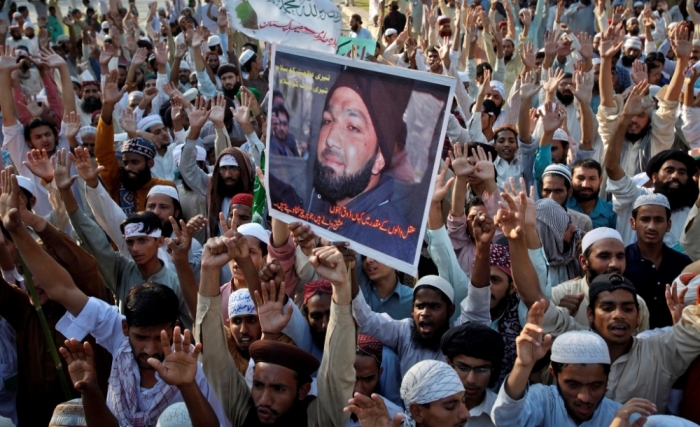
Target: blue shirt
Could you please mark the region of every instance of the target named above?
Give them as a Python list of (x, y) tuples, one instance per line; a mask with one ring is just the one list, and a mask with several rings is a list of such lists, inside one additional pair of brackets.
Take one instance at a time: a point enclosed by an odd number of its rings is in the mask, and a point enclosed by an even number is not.
[(366, 28), (362, 28), (356, 33), (352, 31), (349, 33), (349, 37), (353, 38), (366, 39), (372, 40), (373, 39), (372, 35), (369, 30), (368, 31)]
[[(604, 227), (615, 229), (617, 225), (617, 215), (613, 210), (613, 204), (599, 197), (595, 207), (588, 215), (591, 219), (593, 228)], [(566, 204), (567, 208), (582, 213), (584, 213), (575, 197), (568, 197)]]
[(660, 265), (656, 266), (650, 261), (642, 257), (636, 242), (626, 247), (626, 266), (624, 274), (635, 286), (637, 292), (644, 300), (648, 307), (650, 315), (650, 329), (669, 326), (673, 325), (672, 317), (667, 305), (665, 297), (665, 290), (666, 284), (671, 284), (687, 265), (692, 263), (691, 259), (686, 255), (672, 249), (664, 244), (662, 251), (663, 255)]
[(382, 313), (386, 313), (394, 319), (399, 320), (410, 318), (412, 314), (413, 289), (400, 283), (397, 277), (396, 285), (393, 291), (390, 295), (383, 299), (379, 295), (376, 288), (364, 272), (360, 265), (359, 267), (360, 273), (358, 277), (359, 284), (367, 303), (374, 312)]

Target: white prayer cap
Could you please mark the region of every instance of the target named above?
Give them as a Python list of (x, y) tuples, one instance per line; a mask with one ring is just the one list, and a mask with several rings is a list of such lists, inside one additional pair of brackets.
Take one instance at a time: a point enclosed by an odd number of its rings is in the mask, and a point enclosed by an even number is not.
[(680, 417), (671, 415), (659, 414), (655, 414), (647, 417), (647, 422), (643, 424), (646, 427), (697, 427), (698, 424)]
[(601, 336), (596, 333), (589, 331), (569, 331), (557, 337), (552, 345), (551, 354), (551, 361), (559, 363), (574, 364), (610, 364), (610, 357), (607, 345)]
[(633, 7), (644, 7), (644, 3), (640, 1), (637, 1), (633, 3)]
[(163, 125), (163, 121), (159, 114), (152, 114), (142, 118), (137, 125), (137, 129), (142, 131), (146, 131), (154, 125), (159, 124)]
[(623, 45), (623, 49), (632, 48), (639, 50), (643, 49), (642, 48), (642, 43), (640, 38), (632, 36), (633, 37), (629, 37), (624, 41)]
[(568, 142), (568, 134), (562, 129), (557, 129), (555, 131), (552, 139), (555, 140)]
[(170, 186), (164, 185), (154, 185), (148, 193), (147, 198), (154, 194), (161, 194), (169, 196), (179, 202), (179, 196), (176, 188)]
[(213, 47), (221, 44), (221, 40), (219, 36), (217, 35), (213, 35), (208, 38), (208, 47)]
[(23, 176), (16, 175), (17, 179), (20, 188), (24, 189), (29, 192), (32, 196), (36, 195), (36, 190), (34, 182), (30, 179)]
[(177, 402), (167, 407), (160, 415), (156, 427), (192, 427), (193, 425), (185, 403), (183, 402)]
[(82, 137), (83, 135), (88, 134), (96, 134), (97, 130), (95, 127), (91, 126), (84, 126), (82, 127), (81, 127), (78, 133), (78, 135)]
[(624, 244), (624, 242), (620, 234), (617, 230), (611, 228), (605, 227), (599, 227), (590, 231), (586, 234), (582, 240), (582, 248), (581, 246), (582, 253), (585, 253), (588, 248), (594, 243), (600, 240), (607, 239), (614, 239), (619, 241)]
[(670, 205), (668, 200), (666, 196), (662, 194), (658, 193), (650, 193), (638, 197), (634, 202), (633, 209), (636, 209), (642, 206), (649, 205), (658, 205), (670, 210)]
[(256, 308), (248, 289), (239, 289), (229, 295), (228, 304), (228, 317), (255, 315), (257, 315)]
[(597, 39), (602, 39), (602, 33), (596, 33), (594, 36), (594, 40)]
[(193, 87), (193, 88), (188, 89), (183, 95), (183, 96), (187, 101), (192, 102), (196, 99), (195, 98), (199, 95), (199, 93), (198, 89)]
[(700, 274), (692, 273), (681, 273), (674, 281), (677, 287), (678, 295), (683, 289), (688, 288), (684, 298), (684, 303), (686, 306), (693, 305), (697, 302), (698, 298), (697, 289), (700, 284)]
[(260, 224), (254, 223), (247, 223), (249, 224), (244, 224), (238, 227), (237, 231), (244, 236), (255, 237), (263, 243), (268, 244), (270, 237), (271, 233), (263, 228)]
[(30, 28), (35, 29), (34, 23), (33, 25), (31, 22), (28, 22), (24, 24), (24, 29)]
[(236, 159), (233, 155), (228, 154), (224, 154), (219, 161), (219, 165), (220, 167), (225, 166), (229, 166), (238, 167), (239, 165)]
[(252, 49), (248, 49), (243, 51), (239, 58), (239, 63), (243, 66), (250, 60), (255, 53)]
[(502, 82), (496, 81), (491, 81), (490, 83), (491, 89), (495, 90), (496, 91), (500, 94), (501, 98), (505, 99), (505, 87)]
[[(95, 81), (95, 78), (87, 69), (80, 74), (80, 81), (82, 82)], [(95, 82), (98, 87), (99, 89), (99, 82)]]
[(108, 21), (104, 21), (103, 23), (102, 21), (101, 28), (104, 29), (109, 29), (110, 27), (110, 26)]
[[(179, 164), (184, 143), (176, 146), (173, 150), (173, 159), (176, 166), (179, 166)], [(206, 151), (201, 146), (196, 146), (197, 153), (196, 156), (196, 160), (197, 162), (206, 160)]]
[(15, 425), (12, 421), (11, 419), (4, 417), (0, 416), (0, 427), (15, 427)]
[(407, 412), (404, 416), (404, 422), (408, 421), (409, 425), (413, 425), (410, 413), (408, 409), (412, 403), (421, 404), (428, 404), (464, 391), (464, 387), (459, 377), (454, 369), (445, 362), (433, 360), (425, 360), (415, 364), (404, 376), (400, 388), (400, 394)]
[(387, 37), (394, 35), (398, 33), (396, 29), (392, 28), (389, 28), (385, 31), (384, 36)]
[(454, 304), (454, 290), (451, 284), (445, 279), (439, 276), (433, 275), (426, 275), (421, 278), (416, 284), (413, 289), (414, 296), (420, 287), (425, 286), (429, 286), (437, 289), (443, 292), (449, 299)]
[(449, 22), (450, 20), (450, 18), (449, 17), (444, 15), (440, 15), (438, 18), (437, 22), (438, 24), (439, 25), (444, 22)]
[(543, 172), (542, 177), (549, 175), (558, 175), (562, 177), (567, 181), (571, 184), (572, 179), (571, 172), (567, 166), (562, 164), (549, 164)]
[(79, 77), (71, 76), (70, 78), (73, 84), (74, 83), (80, 85), (81, 83), (79, 79), (77, 78)]
[(599, 58), (593, 58), (592, 60), (592, 64), (595, 65), (600, 65), (601, 63), (601, 59)]
[(183, 60), (181, 60), (180, 63), (180, 69), (192, 70), (191, 69), (191, 68), (187, 62)]

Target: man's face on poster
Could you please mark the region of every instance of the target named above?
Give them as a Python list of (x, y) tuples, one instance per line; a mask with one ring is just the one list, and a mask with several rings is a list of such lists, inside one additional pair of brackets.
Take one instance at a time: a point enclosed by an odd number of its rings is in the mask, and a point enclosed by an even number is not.
[(324, 199), (334, 202), (352, 198), (365, 191), (374, 177), (377, 182), (386, 161), (379, 149), (377, 135), (368, 109), (360, 95), (350, 88), (340, 87), (333, 92), (324, 112), (317, 147), (317, 162), (315, 166), (314, 187)]
[(275, 136), (279, 142), (285, 141), (289, 132), (289, 119), (287, 115), (280, 111), (276, 116), (276, 123), (274, 126), (274, 130)]

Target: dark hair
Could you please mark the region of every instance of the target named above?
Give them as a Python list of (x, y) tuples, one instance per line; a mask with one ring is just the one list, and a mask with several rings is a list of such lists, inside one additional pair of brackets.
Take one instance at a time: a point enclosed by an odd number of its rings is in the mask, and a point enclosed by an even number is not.
[(284, 99), (284, 97), (283, 93), (279, 90), (275, 89), (273, 92), (273, 96), (272, 97), (273, 99), (277, 97)]
[(435, 46), (432, 46), (428, 48), (426, 52), (426, 55), (432, 53), (440, 55), (439, 54), (439, 52)]
[(30, 120), (24, 128), (24, 135), (25, 141), (30, 142), (31, 140), (30, 135), (32, 130), (44, 126), (46, 126), (50, 128), (54, 136), (56, 145), (58, 144), (58, 134), (56, 129), (53, 124), (41, 118), (35, 118)]
[(28, 10), (27, 6), (21, 5), (23, 6), (19, 6), (17, 9), (18, 12), (27, 11), (28, 11)]
[[(641, 206), (640, 206), (632, 210), (632, 218), (634, 218), (636, 220), (639, 208), (643, 207)], [(667, 208), (665, 208), (666, 213), (667, 217), (666, 216), (667, 221), (670, 221), (671, 217), (671, 210)]]
[(468, 215), (469, 210), (474, 207), (479, 206), (485, 206), (484, 202), (480, 196), (475, 196), (466, 201), (465, 211)]
[(289, 121), (290, 116), (288, 111), (284, 106), (280, 105), (281, 106), (277, 106), (273, 107), (272, 112), (275, 116), (279, 116), (280, 112), (281, 113), (285, 115)]
[(160, 218), (154, 213), (149, 211), (144, 211), (133, 214), (129, 217), (120, 224), (120, 230), (123, 234), (126, 225), (134, 223), (142, 223), (143, 225), (141, 232), (148, 234), (156, 230), (162, 230), (162, 222)]
[(660, 62), (662, 66), (663, 65), (665, 64), (665, 60), (666, 60), (665, 56), (660, 52), (652, 52), (647, 55), (645, 59), (645, 65), (646, 63), (648, 67), (650, 63), (656, 62)]
[(485, 69), (491, 71), (489, 72), (493, 72), (493, 67), (487, 62), (483, 62), (479, 64), (478, 64), (476, 68), (476, 77), (482, 77)]
[(664, 67), (663, 66), (663, 64), (660, 64), (656, 61), (649, 61), (647, 57), (647, 60), (645, 60), (645, 64), (647, 67), (648, 72), (649, 72), (656, 69)]
[(355, 21), (360, 23), (361, 25), (363, 22), (361, 16), (358, 14), (353, 14), (352, 16), (351, 14), (351, 19), (355, 20)]
[(164, 285), (155, 283), (147, 283), (147, 284), (136, 286), (131, 289), (127, 295), (124, 309), (127, 325), (130, 327), (155, 327), (167, 324), (173, 326), (178, 319), (180, 303), (176, 294), (172, 289)]
[(220, 78), (225, 74), (230, 72), (237, 76), (240, 76), (240, 73), (238, 69), (234, 65), (228, 64), (224, 64), (219, 67), (216, 74)]
[(516, 129), (510, 126), (503, 126), (499, 128), (494, 132), (493, 141), (495, 142), (499, 136), (502, 132), (507, 131), (512, 132), (516, 139), (518, 138), (518, 133)]
[(574, 170), (580, 167), (582, 168), (595, 169), (600, 177), (602, 174), (602, 168), (600, 163), (595, 160), (589, 158), (581, 159), (575, 162), (571, 167), (572, 175)]
[[(563, 363), (551, 361), (551, 366), (555, 374), (557, 374), (561, 373), (562, 369), (567, 366), (571, 364), (567, 363)], [(605, 375), (608, 376), (610, 372), (611, 366), (610, 364), (603, 364), (601, 363), (604, 369)], [(587, 365), (585, 364), (580, 364), (583, 365)]]
[(246, 47), (250, 50), (252, 50), (256, 55), (258, 52), (258, 46), (255, 44), (251, 42), (247, 42), (243, 44), (242, 47)]

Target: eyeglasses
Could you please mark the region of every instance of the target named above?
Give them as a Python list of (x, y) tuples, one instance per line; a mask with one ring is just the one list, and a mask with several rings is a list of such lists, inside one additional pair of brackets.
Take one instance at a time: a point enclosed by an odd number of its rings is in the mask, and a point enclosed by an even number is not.
[(491, 373), (494, 369), (491, 367), (482, 366), (476, 367), (472, 367), (461, 363), (457, 363), (452, 365), (452, 367), (462, 372), (463, 373), (468, 374), (472, 372), (479, 376), (484, 376)]

